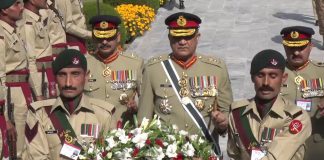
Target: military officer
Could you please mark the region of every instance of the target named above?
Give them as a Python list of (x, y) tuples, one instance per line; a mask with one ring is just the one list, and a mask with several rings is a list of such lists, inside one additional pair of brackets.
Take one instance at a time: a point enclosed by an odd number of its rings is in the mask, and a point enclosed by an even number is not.
[(0, 87), (0, 154), (1, 152), (0, 157), (1, 159), (5, 159), (9, 157), (9, 148), (7, 138), (7, 132), (6, 121), (4, 115), (4, 111), (6, 99), (6, 91), (5, 87), (1, 86)]
[(284, 73), (285, 67), (285, 60), (281, 53), (274, 50), (263, 50), (254, 56), (252, 60), (250, 72), (252, 81), (254, 84), (256, 94), (254, 98), (247, 100), (243, 100), (235, 102), (231, 105), (231, 110), (229, 118), (229, 129), (228, 146), (227, 150), (230, 158), (240, 160), (260, 159), (265, 160), (302, 160), (305, 152), (305, 142), (311, 133), (311, 123), (308, 114), (303, 110), (288, 100), (279, 95), (281, 85), (287, 78), (287, 74)]
[(85, 41), (86, 39), (90, 39), (92, 36), (92, 32), (88, 30), (87, 30), (85, 17), (83, 13), (83, 1), (77, 0), (55, 0), (55, 7), (58, 11), (58, 13), (62, 16), (65, 28), (66, 34), (67, 42), (73, 42), (78, 44), (81, 52), (86, 52)]
[(142, 72), (143, 60), (133, 53), (124, 52), (120, 47), (120, 40), (121, 36), (119, 30), (119, 25), (121, 21), (118, 17), (109, 15), (100, 15), (91, 18), (90, 23), (92, 26), (93, 38), (96, 48), (94, 54), (87, 56), (87, 59), (90, 72), (90, 77), (85, 88), (87, 95), (111, 102), (116, 106), (116, 117), (120, 118), (124, 122), (133, 120), (133, 115), (137, 110), (137, 106), (135, 98), (139, 93)]
[(320, 34), (323, 38), (323, 46), (322, 46), (324, 50), (324, 0), (316, 0), (315, 3), (317, 16), (318, 18), (319, 32)]
[(310, 54), (313, 46), (311, 42), (311, 38), (314, 33), (314, 29), (302, 26), (293, 26), (291, 27), (287, 27), (282, 29), (281, 33), (283, 40), (283, 44), (286, 54), (287, 58), (286, 73), (288, 73), (288, 78), (286, 82), (282, 87), (282, 95), (292, 101), (298, 106), (302, 108), (308, 112), (311, 117), (312, 125), (313, 126), (312, 135), (306, 142), (308, 148), (304, 159), (314, 160), (321, 158), (324, 154), (321, 149), (324, 144), (324, 130), (322, 126), (324, 122), (324, 118), (321, 113), (322, 109), (324, 106), (324, 89), (323, 85), (324, 71), (324, 66), (322, 62), (318, 62), (309, 59)]
[[(138, 118), (140, 122), (144, 117), (151, 119), (154, 114), (160, 116), (162, 121), (171, 124), (176, 124), (180, 129), (184, 129), (193, 134), (199, 134), (203, 132), (206, 137), (210, 137), (207, 132), (220, 133), (225, 133), (228, 124), (227, 117), (229, 110), (229, 106), (232, 101), (232, 93), (231, 86), (226, 65), (223, 61), (218, 58), (197, 54), (196, 49), (200, 35), (199, 30), (200, 18), (194, 14), (182, 12), (178, 12), (169, 16), (165, 22), (169, 29), (169, 39), (172, 53), (163, 55), (150, 59), (145, 66), (143, 76), (143, 82), (142, 93), (139, 102)], [(218, 136), (212, 136), (217, 139)]]
[[(38, 100), (46, 98), (52, 98), (57, 97), (56, 84), (54, 77), (52, 73), (51, 64), (53, 60), (52, 51), (52, 46), (50, 42), (49, 34), (48, 29), (48, 19), (43, 19), (40, 14), (40, 9), (47, 9), (47, 1), (45, 0), (36, 1), (30, 0), (24, 0), (24, 5), (25, 9), (23, 11), (23, 18), (17, 22), (18, 29), (17, 29), (20, 34), (20, 37), (23, 41), (27, 49), (28, 59), (29, 64), (33, 64), (29, 68), (32, 73), (35, 72), (35, 74), (30, 74), (36, 79), (41, 80), (39, 84), (35, 84), (36, 95), (42, 95), (41, 99), (38, 96)], [(32, 66), (36, 66), (36, 68), (32, 68)]]
[(88, 79), (88, 75), (86, 58), (78, 50), (68, 49), (58, 55), (58, 56), (53, 63), (53, 70), (58, 86), (61, 95), (56, 99), (52, 99), (43, 101), (38, 101), (31, 104), (31, 108), (28, 112), (26, 124), (26, 138), (27, 148), (24, 154), (24, 159), (67, 159), (67, 158), (71, 159), (74, 153), (78, 155), (83, 147), (89, 147), (88, 145), (97, 139), (101, 132), (106, 133), (112, 126), (114, 106), (107, 102), (101, 100), (89, 98), (89, 97), (83, 94), (84, 86)]
[[(22, 14), (23, 6), (21, 1), (15, 0), (5, 0), (0, 3), (0, 74), (0, 87), (7, 87), (8, 89), (6, 93), (6, 104), (10, 104), (5, 109), (5, 116), (7, 123), (8, 134), (10, 146), (14, 147), (17, 141), (17, 150), (18, 158), (20, 158), (24, 145), (24, 131), (28, 105), (32, 102), (32, 96), (30, 88), (35, 86), (37, 86), (33, 84), (39, 84), (39, 80), (31, 78), (35, 76), (29, 76), (26, 48), (25, 50), (24, 45), (16, 31), (16, 21), (22, 19)], [(16, 157), (15, 149), (11, 149), (12, 153), (12, 158)], [(34, 68), (37, 66), (29, 66)]]

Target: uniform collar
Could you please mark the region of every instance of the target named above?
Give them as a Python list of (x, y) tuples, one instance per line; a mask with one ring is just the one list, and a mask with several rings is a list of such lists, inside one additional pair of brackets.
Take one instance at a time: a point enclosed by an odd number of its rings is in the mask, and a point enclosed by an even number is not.
[(14, 28), (10, 25), (4, 21), (0, 20), (0, 24), (5, 30), (11, 34), (13, 34), (13, 33), (15, 30), (15, 28)]
[[(286, 107), (285, 107), (287, 104), (285, 100), (279, 95), (278, 96), (276, 100), (273, 104), (269, 112), (269, 113), (272, 112), (278, 115), (282, 118), (285, 116)], [(246, 108), (242, 114), (243, 115), (247, 113), (251, 110), (253, 111), (255, 115), (259, 115), (257, 116), (261, 119), (257, 110), (256, 104), (254, 100), (246, 107)]]
[(36, 21), (40, 21), (40, 16), (37, 14), (36, 14), (28, 9), (24, 9), (24, 12), (28, 15), (34, 20)]
[(116, 52), (115, 52), (111, 55), (104, 59), (100, 54), (99, 52), (97, 55), (97, 56), (101, 62), (104, 62), (102, 63), (106, 64), (110, 63), (117, 59), (119, 55), (122, 51), (118, 49), (117, 48)]
[(195, 55), (194, 55), (186, 62), (181, 61), (177, 59), (171, 54), (170, 58), (176, 63), (184, 69), (187, 69), (193, 65), (197, 60), (197, 56)]
[[(76, 108), (74, 112), (76, 112), (80, 110), (82, 109), (80, 108), (86, 108), (84, 109), (91, 111), (89, 112), (94, 112), (94, 110), (89, 101), (89, 97), (84, 94), (83, 94), (79, 104)], [(51, 113), (57, 108), (61, 108), (67, 113), (69, 113), (67, 109), (64, 106), (64, 104), (61, 98), (59, 97), (58, 97), (53, 105), (51, 109)]]

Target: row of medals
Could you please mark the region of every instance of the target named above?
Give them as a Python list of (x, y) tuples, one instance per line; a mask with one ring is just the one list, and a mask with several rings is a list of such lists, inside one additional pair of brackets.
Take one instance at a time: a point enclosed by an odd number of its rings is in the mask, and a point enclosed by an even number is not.
[[(303, 92), (302, 95), (303, 98), (307, 98), (319, 96), (324, 96), (324, 90), (322, 89), (318, 90), (314, 90), (308, 87), (304, 88), (302, 88), (301, 91)], [(301, 76), (300, 75), (296, 76), (294, 80), (295, 81), (295, 85), (296, 84), (299, 86), (301, 86), (301, 84), (304, 80), (305, 79)]]
[[(115, 81), (111, 81), (112, 85), (111, 88), (114, 90), (123, 90), (124, 92), (120, 94), (119, 99), (120, 103), (124, 105), (125, 104), (127, 104), (129, 100), (129, 96), (125, 93), (125, 91), (131, 89), (135, 89), (136, 87), (136, 85), (135, 80), (119, 81), (113, 80)], [(111, 76), (111, 71), (110, 67), (106, 67), (103, 71), (102, 74), (103, 77), (108, 78), (106, 77)]]
[[(200, 111), (204, 110), (205, 106), (205, 99), (207, 99), (207, 97), (214, 97), (218, 95), (217, 90), (215, 87), (217, 86), (209, 86), (208, 88), (204, 88), (201, 92), (201, 89), (198, 87), (192, 87), (191, 90), (191, 96), (196, 99), (194, 103), (196, 108)], [(187, 87), (188, 83), (188, 77), (187, 75), (183, 73), (181, 78), (178, 82), (178, 83), (180, 87), (179, 94), (181, 97), (182, 98), (188, 97), (190, 93), (190, 92)], [(161, 112), (165, 114), (170, 114), (172, 109), (172, 106), (169, 104), (169, 100), (166, 95), (161, 99), (159, 107)], [(213, 105), (209, 105), (208, 108), (207, 112), (209, 113), (213, 111), (214, 108)], [(203, 97), (202, 99), (196, 98), (198, 97)]]

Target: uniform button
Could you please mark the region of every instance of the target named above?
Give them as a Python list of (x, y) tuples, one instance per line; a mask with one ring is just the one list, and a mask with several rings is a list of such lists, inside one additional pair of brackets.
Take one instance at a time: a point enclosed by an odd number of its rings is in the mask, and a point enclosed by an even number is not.
[(200, 59), (203, 57), (201, 56), (197, 57)]
[(107, 98), (111, 97), (107, 94), (106, 97)]
[(107, 83), (109, 83), (108, 79), (106, 82)]
[(88, 89), (91, 91), (94, 89), (90, 88)]
[(185, 124), (186, 129), (188, 126), (188, 124)]

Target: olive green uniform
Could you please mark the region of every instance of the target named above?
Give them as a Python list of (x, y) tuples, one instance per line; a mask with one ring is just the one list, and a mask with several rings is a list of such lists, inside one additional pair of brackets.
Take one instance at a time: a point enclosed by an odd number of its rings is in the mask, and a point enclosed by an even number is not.
[[(193, 134), (197, 134), (201, 133), (200, 129), (195, 124), (183, 107), (172, 87), (162, 66), (160, 61), (168, 60), (170, 55), (163, 55), (161, 56), (150, 59), (144, 68), (142, 92), (139, 102), (138, 119), (140, 121), (145, 117), (151, 119), (154, 114), (160, 116), (162, 121), (168, 124), (175, 124), (179, 127), (177, 128), (186, 130)], [(219, 110), (228, 115), (229, 107), (232, 102), (232, 93), (231, 86), (226, 65), (223, 61), (217, 58), (200, 55), (197, 55), (197, 60), (192, 66), (187, 69), (181, 68), (178, 64), (173, 61), (172, 62), (180, 78), (183, 72), (191, 79), (197, 79), (214, 77), (217, 82), (214, 86), (218, 93), (218, 96), (205, 94), (203, 93), (199, 94), (199, 91), (211, 91), (208, 85), (203, 85), (202, 81), (193, 81), (195, 85), (189, 84), (186, 86), (190, 91), (189, 97), (193, 103), (198, 102), (204, 106), (200, 113), (203, 117), (210, 130), (211, 132), (215, 128), (211, 122), (210, 114), (207, 110), (212, 110), (215, 102), (219, 105)], [(190, 90), (189, 87), (194, 87), (197, 91), (193, 97), (193, 90)]]
[[(125, 103), (119, 99), (126, 94), (128, 98), (133, 97), (139, 92), (142, 75), (143, 59), (139, 58), (137, 55), (129, 53), (120, 53), (116, 59), (108, 64), (104, 64), (96, 55), (87, 55), (88, 68), (90, 72), (90, 76), (88, 81), (85, 86), (85, 93), (91, 97), (97, 98), (102, 100), (107, 101), (115, 105), (116, 109), (115, 115), (118, 120), (121, 118), (125, 123), (125, 120), (131, 120), (134, 118), (132, 116), (127, 114), (127, 107)], [(102, 74), (106, 71), (111, 72), (105, 76)]]
[(26, 139), (27, 149), (24, 153), (24, 159), (36, 160), (37, 159), (51, 159), (55, 160), (64, 158), (60, 156), (60, 152), (62, 147), (61, 141), (58, 134), (54, 132), (55, 130), (54, 126), (45, 109), (46, 106), (51, 106), (50, 113), (53, 113), (53, 110), (58, 109), (62, 109), (75, 133), (77, 137), (77, 142), (82, 145), (86, 145), (95, 140), (95, 136), (82, 136), (82, 131), (81, 130), (83, 124), (90, 124), (99, 125), (100, 131), (104, 131), (102, 132), (105, 133), (112, 127), (111, 124), (114, 120), (113, 114), (114, 106), (104, 101), (99, 100), (90, 98), (83, 94), (79, 105), (71, 115), (64, 106), (61, 98), (47, 100), (43, 101), (39, 101), (31, 104), (32, 108), (28, 112), (26, 126), (29, 130), (26, 135)]
[[(281, 95), (294, 102), (298, 105), (297, 102), (307, 101), (308, 106), (307, 110), (311, 118), (312, 124), (312, 133), (311, 137), (307, 140), (306, 144), (308, 148), (305, 158), (306, 159), (316, 160), (318, 158), (322, 158), (324, 155), (324, 153), (321, 148), (324, 147), (324, 129), (322, 126), (324, 123), (324, 119), (319, 113), (318, 106), (322, 100), (324, 105), (324, 101), (323, 95), (313, 96), (306, 98), (302, 98), (304, 92), (302, 92), (303, 86), (300, 86), (295, 83), (295, 78), (299, 76), (308, 81), (308, 85), (307, 85), (310, 89), (314, 91), (318, 91), (322, 90), (323, 82), (321, 82), (322, 84), (317, 83), (315, 84), (316, 79), (321, 78), (323, 81), (324, 74), (324, 67), (323, 63), (311, 61), (306, 67), (300, 70), (296, 71), (291, 70), (286, 67), (286, 73), (288, 73), (288, 78), (286, 82), (283, 86), (281, 90)], [(311, 85), (316, 85), (312, 87)]]
[[(241, 139), (242, 132), (238, 131), (233, 115), (233, 111), (245, 107), (240, 112), (239, 116), (246, 116), (253, 135), (257, 142), (261, 143), (261, 147), (267, 151), (266, 155), (261, 160), (302, 160), (305, 152), (305, 145), (304, 143), (311, 133), (311, 124), (310, 119), (306, 112), (301, 109), (282, 97), (278, 96), (271, 109), (265, 117), (261, 119), (254, 100), (243, 100), (235, 102), (231, 105), (231, 112), (229, 118), (229, 133), (227, 151), (230, 158), (238, 160), (250, 160), (251, 158)], [(301, 130), (299, 132), (295, 133), (290, 132), (290, 125), (293, 120), (297, 120), (301, 122), (302, 126)], [(268, 131), (272, 130), (272, 136), (265, 136), (264, 131)]]

